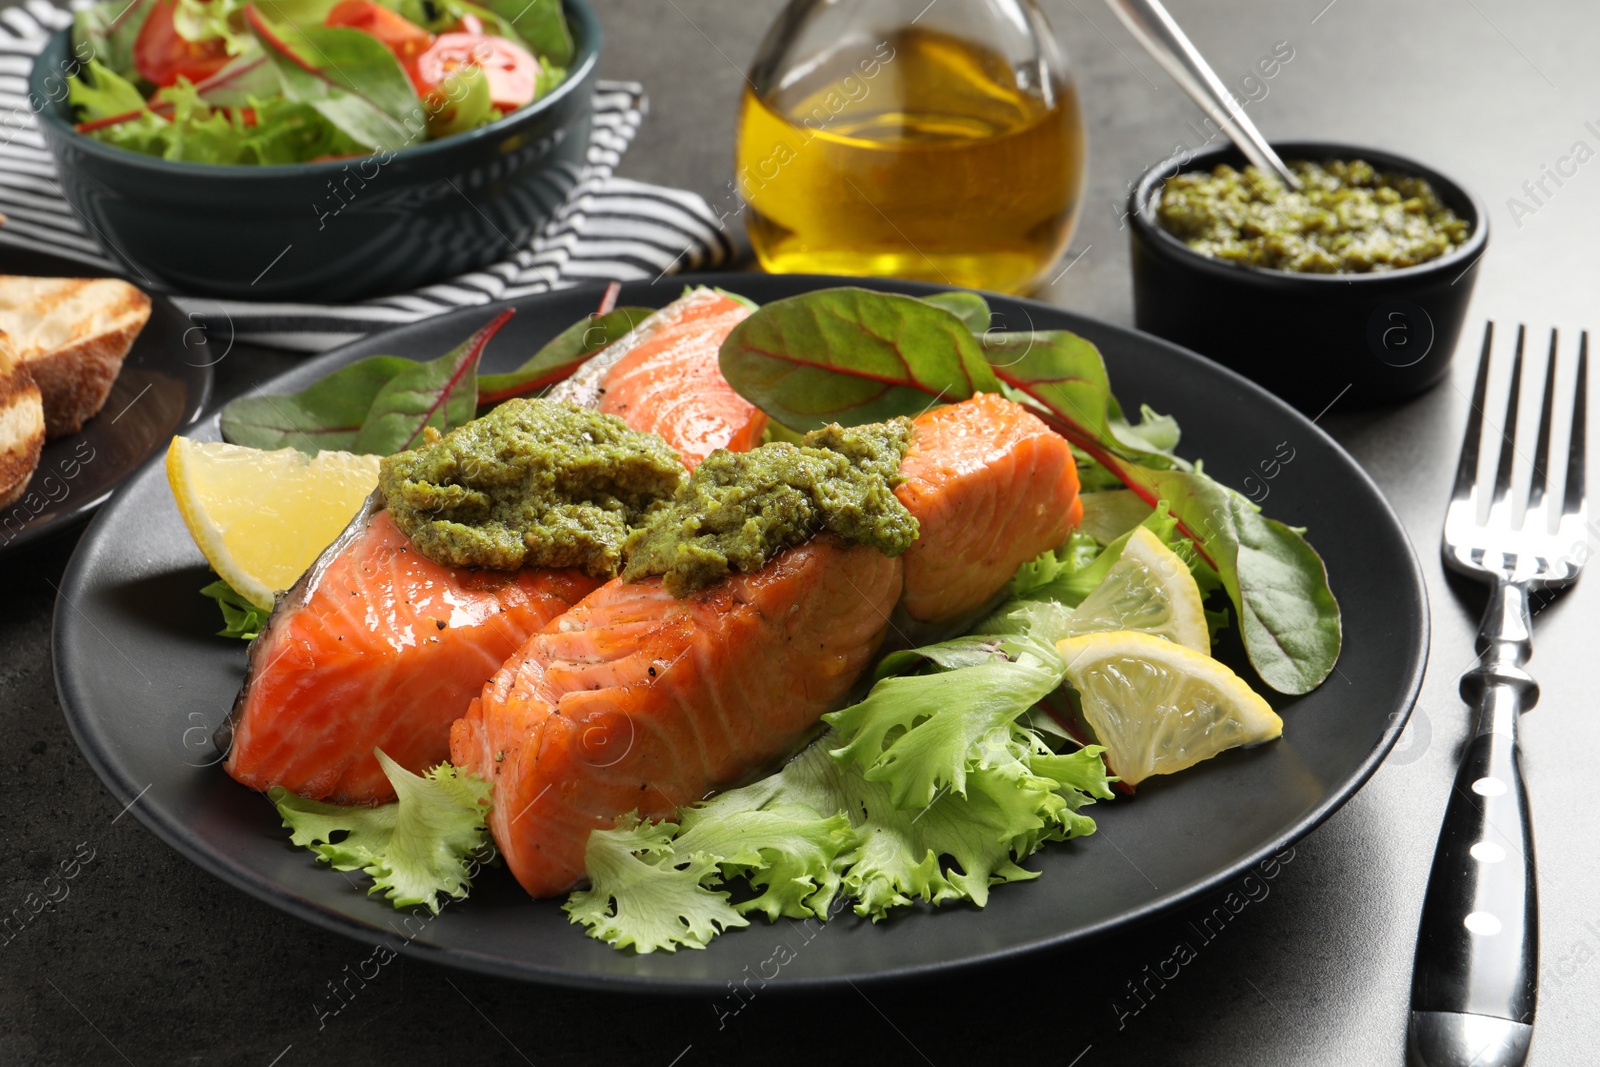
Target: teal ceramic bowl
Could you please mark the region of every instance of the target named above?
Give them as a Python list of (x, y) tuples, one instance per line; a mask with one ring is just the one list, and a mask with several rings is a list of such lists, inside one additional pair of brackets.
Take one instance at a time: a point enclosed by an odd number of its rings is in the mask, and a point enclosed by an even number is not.
[(560, 206), (577, 181), (588, 150), (592, 93), (601, 41), (598, 19), (585, 0), (564, 0), (577, 49), (569, 77), (544, 99), (475, 131), (364, 159), (272, 166), (231, 166), (167, 161), (117, 148), (76, 132), (62, 86), (62, 72), (73, 68), (67, 32), (52, 37), (30, 74), (29, 85), (44, 139), (56, 159), (62, 192), (131, 275), (181, 293), (253, 300), (342, 302), (403, 291), (493, 264), (523, 247)]

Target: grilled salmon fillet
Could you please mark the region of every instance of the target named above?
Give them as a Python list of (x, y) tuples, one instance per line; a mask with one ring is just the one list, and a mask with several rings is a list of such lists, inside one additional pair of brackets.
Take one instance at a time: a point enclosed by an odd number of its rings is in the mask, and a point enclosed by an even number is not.
[(919, 536), (905, 555), (905, 591), (901, 607), (918, 622), (945, 622), (966, 617), (986, 606), (1022, 563), (1062, 544), (1083, 517), (1076, 466), (1069, 444), (1024, 407), (995, 394), (979, 394), (965, 401), (932, 409), (913, 420), (916, 432), (901, 471), (903, 479), (895, 494), (919, 522)]
[(717, 448), (745, 452), (759, 443), (766, 426), (767, 415), (736, 392), (723, 377), (717, 360), (721, 344), (736, 325), (751, 313), (746, 304), (714, 290), (700, 287), (658, 311), (629, 334), (597, 355), (567, 382), (553, 389), (550, 398), (571, 401), (622, 418), (630, 427), (657, 433), (673, 447), (690, 470)]
[(451, 761), (491, 782), (495, 791), (489, 826), (510, 870), (529, 893), (539, 897), (564, 891), (583, 878), (587, 836), (634, 809), (647, 818), (669, 817), (680, 806), (740, 782), (794, 749), (855, 682), (876, 652), (901, 588), (901, 562), (827, 533), (777, 556), (756, 574), (737, 574), (680, 600), (665, 592), (659, 579), (608, 582), (536, 635), (497, 673), (451, 732)]
[(494, 677), (451, 733), (452, 762), (491, 781), (495, 795), (488, 825), (513, 874), (536, 897), (565, 891), (583, 878), (587, 836), (632, 810), (653, 819), (753, 775), (788, 753), (855, 683), (875, 653), (900, 594), (924, 618), (950, 618), (985, 604), (1007, 583), (1018, 564), (1063, 541), (1081, 513), (1071, 448), (1023, 408), (1000, 397), (982, 396), (921, 415), (897, 493), (923, 526), (920, 537), (900, 560), (826, 534), (778, 555), (756, 574), (735, 574), (682, 600), (673, 600), (658, 580), (607, 583), (535, 636)]
[[(367, 508), (278, 605), (266, 630), (252, 644), (246, 680), (233, 712), (228, 774), (258, 790), (280, 785), (303, 796), (346, 803), (380, 803), (395, 795), (371, 752), (377, 746), (410, 771), (420, 772), (448, 755), (450, 727), (493, 675), (530, 635), (601, 583), (570, 571), (494, 573), (437, 565), (419, 555), (385, 512)], [(589, 383), (575, 382), (567, 392), (608, 410), (598, 389), (618, 380), (632, 399), (616, 411), (632, 429), (661, 434), (690, 465), (717, 447), (748, 448), (760, 438), (766, 417), (732, 391), (717, 368), (717, 346), (748, 309), (712, 290), (699, 289), (649, 320), (611, 347), (623, 353)]]
[(378, 746), (404, 767), (418, 772), (447, 758), (449, 727), (484, 683), (525, 640), (600, 584), (576, 570), (528, 570), (511, 573), (440, 566), (417, 553), (386, 511), (369, 506), (278, 603), (265, 629), (251, 645), (249, 674), (233, 710), (231, 747), (223, 768), (239, 782), (263, 791), (277, 784), (303, 796), (343, 803), (379, 803), (395, 795), (372, 752)]

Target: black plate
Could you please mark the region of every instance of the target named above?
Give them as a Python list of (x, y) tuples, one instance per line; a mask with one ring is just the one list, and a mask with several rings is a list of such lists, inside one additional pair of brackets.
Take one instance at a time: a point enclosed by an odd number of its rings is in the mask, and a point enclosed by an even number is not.
[[(771, 968), (779, 941), (793, 953), (775, 980), (784, 985), (827, 984), (901, 976), (1064, 945), (1139, 921), (1217, 886), (1307, 833), (1365, 783), (1403, 728), (1424, 672), (1428, 619), (1423, 581), (1404, 531), (1375, 486), (1344, 451), (1306, 419), (1242, 378), (1169, 344), (1041, 304), (995, 297), (997, 328), (1072, 328), (1100, 344), (1123, 404), (1146, 402), (1180, 417), (1187, 451), (1225, 482), (1270, 485), (1269, 510), (1280, 520), (1309, 527), (1343, 605), (1346, 644), (1336, 675), (1308, 697), (1281, 702), (1287, 731), (1281, 742), (1225, 755), (1172, 779), (1146, 782), (1136, 798), (1097, 805), (1100, 834), (1047, 850), (1031, 862), (1045, 873), (1038, 881), (998, 887), (986, 909), (919, 910), (875, 926), (846, 914), (818, 934), (793, 923), (757, 923), (719, 938), (705, 951), (639, 956), (607, 948), (568, 923), (556, 900), (531, 902), (503, 871), (488, 871), (468, 901), (448, 906), (431, 922), (402, 915), (290, 845), (270, 804), (223, 775), (207, 738), (225, 716), (243, 676), (244, 647), (215, 637), (216, 607), (196, 593), (207, 573), (175, 510), (161, 467), (152, 463), (93, 521), (68, 569), (54, 623), (56, 679), (77, 742), (115, 796), (164, 840), (206, 870), (293, 915), (364, 941), (382, 940), (423, 958), (489, 973), (560, 984), (725, 994), (729, 983)], [(484, 307), (370, 337), (273, 381), (273, 393), (296, 389), (358, 357), (386, 351), (429, 359), (451, 348), (496, 312)], [(595, 308), (597, 292), (583, 289), (517, 300), (520, 312), (485, 353), (489, 370), (507, 369), (536, 345)], [(739, 274), (699, 278), (765, 302), (843, 280)], [(681, 292), (684, 280), (624, 286), (622, 302), (660, 306)], [(874, 287), (924, 293), (933, 287), (876, 281)], [(1262, 465), (1294, 452), (1268, 481)], [(216, 437), (214, 418), (197, 432)]]
[[(209, 400), (215, 356), (203, 330), (164, 297), (151, 293), (152, 314), (130, 350), (101, 412), (87, 422), (80, 432), (45, 443), (38, 466), (21, 499), (0, 511), (0, 555), (81, 522), (153, 453), (165, 447), (173, 434), (196, 418)], [(54, 277), (103, 277), (107, 272), (86, 264), (10, 245), (0, 245), (0, 274)]]

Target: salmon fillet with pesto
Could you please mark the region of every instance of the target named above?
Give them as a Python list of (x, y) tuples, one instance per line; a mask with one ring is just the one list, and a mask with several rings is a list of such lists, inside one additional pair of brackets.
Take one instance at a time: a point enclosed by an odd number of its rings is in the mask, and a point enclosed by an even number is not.
[(571, 401), (622, 418), (631, 428), (660, 434), (677, 452), (690, 470), (718, 447), (741, 453), (759, 444), (766, 426), (767, 416), (733, 389), (721, 375), (718, 358), (721, 345), (733, 328), (751, 313), (747, 305), (722, 293), (701, 286), (651, 316), (635, 330), (591, 359), (574, 376), (551, 392), (551, 398)]
[(900, 470), (903, 479), (894, 492), (919, 523), (919, 535), (905, 555), (905, 589), (901, 607), (915, 621), (940, 623), (965, 618), (986, 607), (1022, 563), (1061, 545), (1083, 517), (1076, 466), (1069, 444), (1023, 406), (994, 394), (979, 394), (967, 400), (933, 409), (912, 420), (916, 432)]
[(901, 563), (871, 548), (826, 533), (779, 555), (754, 574), (736, 574), (678, 600), (664, 590), (661, 578), (608, 582), (536, 635), (497, 673), (451, 732), (451, 761), (493, 783), (489, 826), (511, 872), (532, 896), (556, 894), (582, 880), (588, 835), (634, 809), (646, 818), (662, 818), (711, 792), (740, 784), (797, 748), (857, 680), (876, 652), (901, 589)]
[[(533, 633), (600, 583), (571, 570), (497, 573), (433, 564), (417, 555), (384, 511), (360, 516), (275, 610), (270, 625), (252, 646), (246, 682), (233, 711), (232, 747), (224, 768), (240, 782), (262, 790), (277, 784), (303, 796), (349, 803), (380, 803), (395, 795), (371, 752), (377, 746), (410, 771), (419, 772), (447, 757), (450, 727), (503, 662)], [(663, 436), (690, 468), (717, 447), (744, 451), (760, 441), (767, 417), (732, 390), (718, 370), (717, 352), (728, 331), (750, 311), (740, 302), (702, 287), (671, 304), (594, 358), (555, 394), (621, 417), (631, 429)], [(452, 630), (435, 626), (440, 611), (474, 621)]]
[(388, 515), (370, 504), (276, 606), (264, 631), (250, 644), (248, 677), (233, 709), (231, 746), (223, 768), (239, 782), (262, 791), (277, 785), (303, 796), (343, 803), (380, 803), (395, 795), (372, 752), (377, 746), (406, 768), (417, 772), (447, 759), (449, 727), (484, 683), (526, 639), (601, 583), (577, 570), (529, 570), (510, 572), (444, 567), (421, 556)]
[(922, 619), (948, 619), (981, 607), (1000, 591), (1021, 562), (1061, 543), (1080, 516), (1075, 468), (1068, 445), (1019, 405), (987, 395), (919, 416), (895, 494), (922, 526), (918, 538), (899, 559), (827, 533), (780, 553), (752, 575), (736, 573), (676, 601), (657, 579), (609, 582), (532, 638), (491, 681), (451, 733), (452, 762), (491, 781), (495, 799), (488, 825), (513, 874), (535, 897), (558, 893), (582, 880), (588, 835), (636, 809), (643, 818), (668, 818), (676, 808), (757, 775), (792, 750), (853, 686), (874, 656), (896, 602), (902, 601)]

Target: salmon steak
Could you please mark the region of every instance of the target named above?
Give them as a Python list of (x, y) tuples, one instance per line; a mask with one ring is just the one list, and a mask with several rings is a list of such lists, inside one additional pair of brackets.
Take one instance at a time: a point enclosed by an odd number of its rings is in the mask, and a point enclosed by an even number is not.
[[(277, 606), (266, 629), (251, 647), (247, 678), (231, 717), (231, 747), (224, 767), (235, 779), (258, 790), (280, 785), (299, 795), (343, 803), (382, 803), (395, 794), (372, 753), (375, 746), (416, 774), (448, 757), (450, 727), (504, 662), (537, 630), (600, 583), (572, 571), (495, 573), (436, 565), (417, 553), (385, 512), (366, 510)], [(572, 400), (620, 416), (632, 429), (661, 435), (691, 467), (716, 447), (745, 451), (760, 440), (767, 418), (723, 381), (716, 357), (722, 339), (750, 310), (738, 301), (702, 287), (670, 305), (594, 357), (564, 388)]]
[(513, 874), (534, 897), (562, 892), (583, 879), (587, 836), (635, 810), (644, 818), (670, 818), (677, 808), (747, 779), (794, 750), (826, 711), (836, 708), (871, 662), (900, 595), (926, 618), (949, 618), (981, 607), (1002, 589), (1020, 563), (1062, 543), (1082, 513), (1071, 448), (1024, 408), (1000, 397), (982, 396), (920, 415), (897, 495), (922, 525), (918, 541), (898, 560), (826, 533), (776, 556), (755, 574), (735, 574), (680, 601), (671, 597), (657, 580), (607, 583), (535, 636), (493, 678), (451, 734), (451, 761), (494, 784), (489, 827)]
[(776, 557), (755, 574), (735, 574), (679, 600), (665, 591), (658, 577), (635, 583), (611, 580), (533, 637), (497, 673), (451, 732), (451, 762), (493, 783), (494, 804), (487, 822), (510, 870), (530, 894), (543, 897), (568, 889), (585, 877), (585, 849), (590, 832), (611, 827), (626, 812), (659, 819), (712, 792), (742, 783), (796, 749), (854, 684), (875, 654), (901, 590), (901, 562), (825, 533)]
[(905, 555), (904, 612), (918, 622), (942, 623), (969, 617), (988, 606), (1021, 564), (1061, 545), (1083, 517), (1076, 463), (1068, 443), (1022, 406), (995, 394), (982, 393), (958, 403), (932, 409), (913, 420), (916, 432), (901, 468), (902, 482), (894, 492), (919, 523), (919, 535)]
[(250, 646), (247, 679), (231, 713), (232, 735), (224, 768), (237, 781), (262, 791), (278, 785), (302, 796), (347, 804), (372, 804), (394, 799), (394, 791), (372, 752), (378, 747), (407, 769), (419, 772), (448, 758), (450, 727), (494, 672), (533, 634), (601, 583), (577, 570), (528, 570), (511, 573), (440, 566), (418, 553), (386, 512), (370, 504), (276, 606), (265, 628)]
[(550, 394), (551, 399), (569, 400), (621, 418), (632, 428), (657, 433), (673, 447), (690, 470), (718, 447), (741, 453), (759, 444), (767, 423), (766, 414), (735, 391), (723, 377), (719, 365), (719, 348), (733, 328), (751, 313), (747, 304), (714, 290), (700, 287), (655, 313), (633, 332), (601, 352)]

